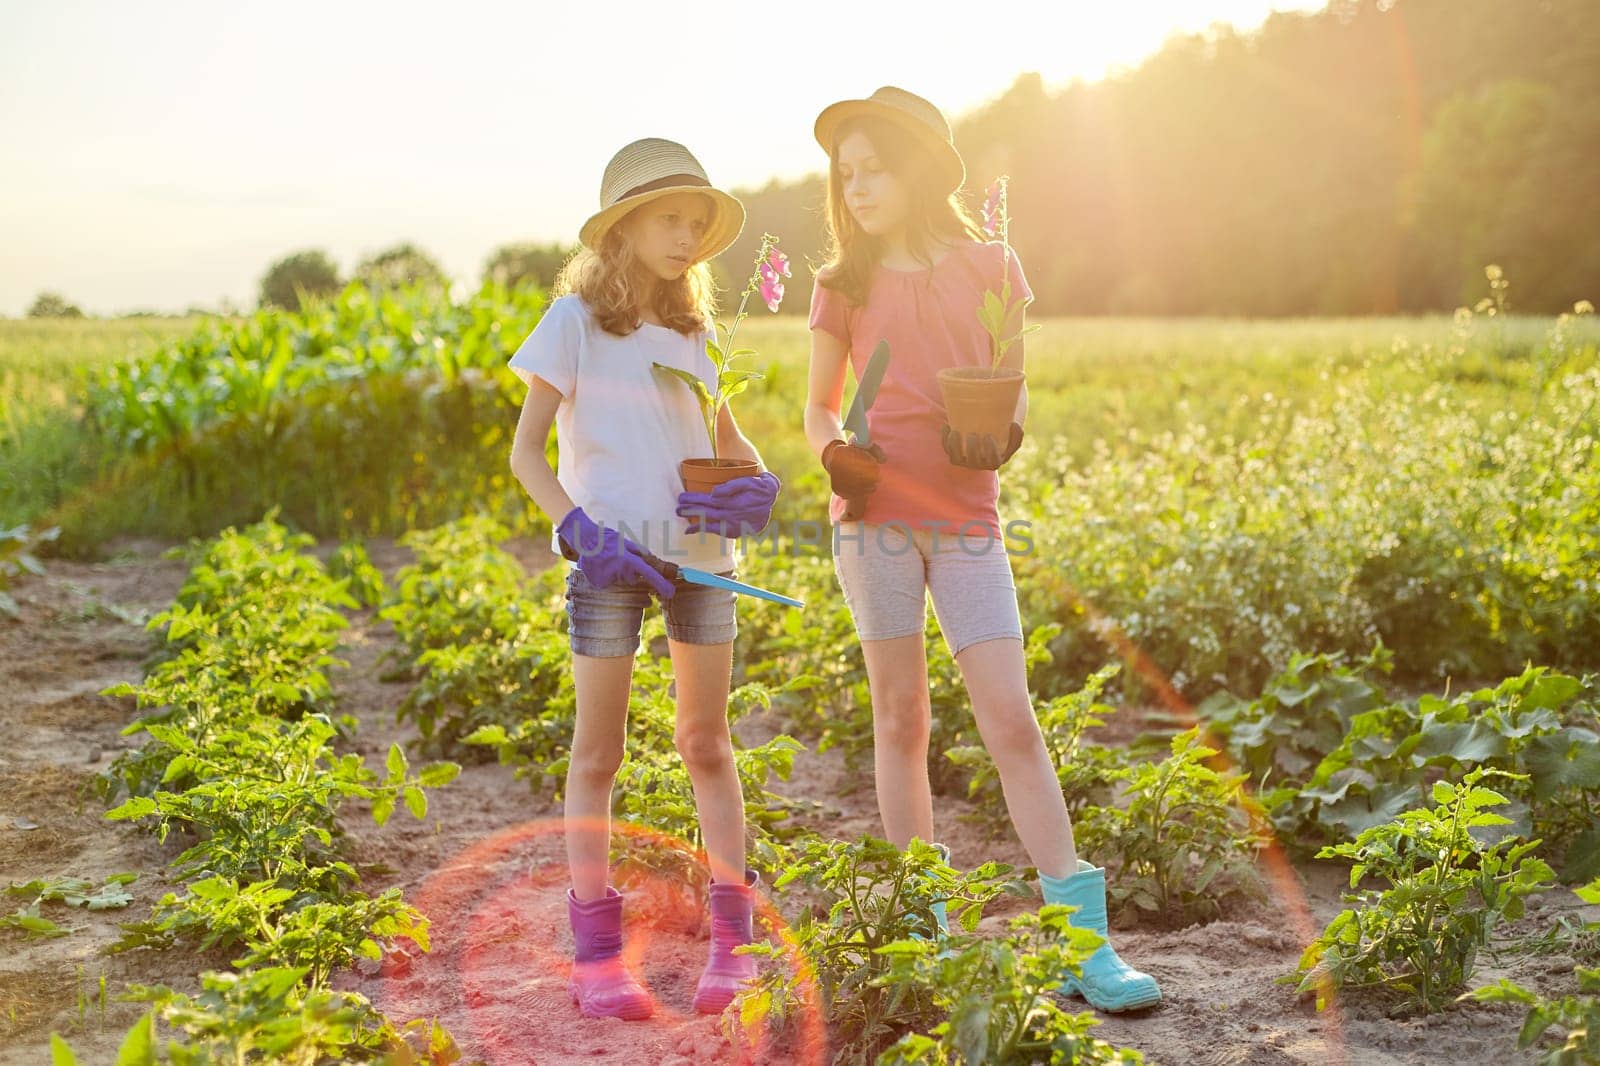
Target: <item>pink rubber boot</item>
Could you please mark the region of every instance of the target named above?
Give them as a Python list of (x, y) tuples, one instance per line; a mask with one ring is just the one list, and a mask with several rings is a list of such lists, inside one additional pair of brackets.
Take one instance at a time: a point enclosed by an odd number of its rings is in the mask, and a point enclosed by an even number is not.
[(720, 1013), (757, 974), (756, 957), (732, 954), (732, 948), (752, 942), (754, 889), (760, 878), (755, 870), (746, 870), (743, 884), (712, 882), (709, 889), (709, 906), (711, 922), (709, 960), (699, 980), (693, 1003), (694, 1011), (701, 1013)]
[(569, 917), (575, 942), (575, 958), (568, 990), (573, 1002), (579, 1005), (583, 1015), (590, 1017), (614, 1017), (632, 1020), (649, 1018), (654, 1010), (651, 998), (627, 970), (621, 957), (623, 895), (608, 884), (604, 898), (590, 901), (579, 901), (570, 887), (567, 894)]

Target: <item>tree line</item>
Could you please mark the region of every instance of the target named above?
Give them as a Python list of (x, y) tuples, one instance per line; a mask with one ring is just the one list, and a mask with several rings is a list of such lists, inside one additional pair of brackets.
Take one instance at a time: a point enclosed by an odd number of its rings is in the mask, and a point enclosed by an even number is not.
[[(1317, 13), (1273, 13), (1259, 29), (1244, 34), (1222, 24), (1205, 33), (1175, 36), (1139, 66), (1099, 81), (1047, 87), (1037, 74), (1022, 75), (998, 98), (955, 119), (954, 136), (968, 164), (968, 205), (976, 209), (988, 181), (1010, 175), (1011, 238), (1027, 270), (1038, 314), (1332, 315), (1448, 310), (1485, 296), (1484, 266), (1495, 262), (1516, 285), (1505, 295), (1512, 310), (1549, 313), (1600, 294), (1600, 23), (1591, 0), (1334, 0)], [(798, 269), (785, 313), (806, 312), (813, 267), (824, 260), (823, 177), (736, 190), (749, 211), (743, 235), (712, 267), (727, 290), (743, 277), (764, 232), (776, 233)], [(301, 296), (336, 292), (347, 280), (324, 251), (295, 251), (269, 267), (259, 284), (261, 305), (297, 308)], [(525, 242), (495, 248), (482, 273), (505, 283), (549, 285), (574, 245)], [(433, 257), (406, 242), (361, 260), (351, 277), (377, 284), (447, 280)], [(59, 294), (45, 293), (30, 314), (81, 314)]]
[[(1336, 0), (1318, 13), (1275, 13), (1255, 32), (1224, 28), (1176, 37), (1138, 67), (1101, 81), (1049, 88), (1034, 74), (1021, 77), (999, 98), (954, 120), (956, 142), (968, 164), (968, 204), (976, 209), (991, 178), (1009, 174), (1012, 235), (1042, 313), (1280, 315), (1385, 313), (1452, 309), (1485, 296), (1484, 266), (1496, 262), (1515, 285), (1508, 295), (1512, 310), (1551, 312), (1600, 294), (1600, 21), (1592, 0)], [(821, 176), (741, 191), (750, 219), (728, 262), (749, 262), (762, 231), (779, 233), (795, 261), (820, 262), (823, 252)], [(806, 293), (785, 307), (803, 312)]]

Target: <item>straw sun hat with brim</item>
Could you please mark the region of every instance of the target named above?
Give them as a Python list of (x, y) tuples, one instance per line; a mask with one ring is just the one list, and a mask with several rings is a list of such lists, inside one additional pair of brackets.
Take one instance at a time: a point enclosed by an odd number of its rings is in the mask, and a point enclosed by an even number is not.
[(884, 85), (866, 99), (843, 100), (830, 105), (817, 116), (814, 129), (816, 141), (832, 156), (839, 127), (850, 119), (867, 116), (889, 121), (910, 134), (929, 152), (948, 192), (955, 192), (965, 181), (965, 166), (954, 145), (950, 125), (938, 108), (926, 99), (898, 87)]
[(742, 230), (746, 211), (738, 199), (712, 186), (701, 164), (682, 144), (659, 138), (646, 138), (630, 143), (617, 152), (606, 166), (601, 183), (600, 199), (601, 209), (584, 223), (578, 236), (582, 245), (597, 251), (606, 233), (632, 210), (662, 197), (685, 191), (702, 193), (712, 204), (702, 242), (692, 257), (696, 262), (708, 260), (732, 244)]

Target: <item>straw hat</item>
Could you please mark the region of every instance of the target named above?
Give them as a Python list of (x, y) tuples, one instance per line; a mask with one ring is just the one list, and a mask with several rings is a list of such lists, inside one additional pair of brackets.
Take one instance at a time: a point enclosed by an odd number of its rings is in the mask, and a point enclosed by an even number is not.
[(964, 164), (954, 145), (950, 125), (937, 107), (923, 97), (893, 86), (879, 87), (869, 98), (839, 101), (825, 108), (817, 117), (814, 129), (816, 140), (831, 155), (834, 149), (837, 130), (842, 123), (859, 116), (872, 116), (892, 122), (914, 136), (930, 152), (949, 192), (960, 188), (966, 178)]
[(659, 138), (645, 138), (628, 144), (618, 151), (606, 166), (601, 182), (600, 199), (601, 210), (585, 221), (578, 236), (582, 245), (597, 251), (606, 232), (635, 208), (664, 196), (687, 190), (703, 193), (713, 204), (702, 241), (693, 257), (696, 262), (710, 259), (736, 241), (746, 219), (743, 203), (727, 193), (712, 187), (701, 164), (682, 144)]

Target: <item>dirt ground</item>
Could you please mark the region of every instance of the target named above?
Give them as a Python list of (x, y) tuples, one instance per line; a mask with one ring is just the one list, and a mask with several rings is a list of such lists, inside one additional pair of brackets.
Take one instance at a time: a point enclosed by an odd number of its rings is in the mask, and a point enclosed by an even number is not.
[[(138, 872), (130, 908), (93, 913), (53, 906), (45, 914), (74, 931), (47, 941), (0, 931), (0, 1063), (47, 1063), (50, 1031), (63, 1033), (86, 1063), (108, 1062), (141, 1007), (115, 998), (132, 981), (193, 990), (198, 970), (226, 967), (228, 958), (147, 950), (108, 956), (120, 922), (143, 918), (169, 884), (163, 866), (178, 851), (131, 825), (107, 822), (85, 785), (136, 739), (118, 735), (135, 714), (132, 700), (97, 695), (107, 685), (138, 679), (153, 641), (141, 623), (168, 604), (183, 580), (183, 563), (161, 558), (162, 543), (122, 540), (99, 563), (51, 562), (46, 577), (25, 579), (14, 590), (23, 619), (0, 623), (0, 701), (8, 736), (0, 751), (0, 884), (66, 875), (99, 879), (121, 871)], [(714, 1020), (693, 1015), (689, 1004), (707, 946), (697, 918), (647, 892), (629, 895), (627, 938), (634, 970), (657, 998), (656, 1015), (644, 1023), (583, 1019), (566, 999), (565, 978), (571, 944), (563, 901), (567, 884), (559, 805), (493, 763), (470, 765), (452, 785), (434, 792), (426, 822), (400, 812), (381, 830), (354, 807), (344, 813), (359, 863), (388, 870), (369, 877), (369, 891), (397, 884), (432, 919), (433, 952), (342, 976), (341, 984), (366, 994), (396, 1021), (436, 1016), (449, 1027), (469, 1061), (547, 1065), (609, 1062), (683, 1066), (737, 1061)], [(1122, 955), (1159, 978), (1165, 1001), (1150, 1012), (1104, 1017), (1097, 1036), (1144, 1052), (1147, 1062), (1176, 1064), (1481, 1063), (1532, 1061), (1514, 1049), (1520, 1010), (1471, 1004), (1426, 1019), (1396, 1020), (1358, 1002), (1320, 1015), (1275, 979), (1292, 970), (1305, 939), (1337, 913), (1345, 875), (1334, 867), (1292, 868), (1265, 863), (1269, 901), (1237, 908), (1215, 923), (1175, 931), (1113, 930)], [(388, 624), (360, 611), (352, 616), (342, 652), (350, 667), (334, 673), (343, 708), (361, 719), (356, 748), (375, 757), (409, 733), (393, 719), (407, 686), (381, 680), (378, 659), (394, 639)], [(805, 752), (782, 793), (818, 801), (826, 812), (808, 823), (839, 837), (881, 831), (869, 778), (847, 772), (837, 754)], [(936, 825), (960, 866), (992, 858), (1022, 866), (1027, 859), (1013, 836), (995, 838), (962, 819), (965, 803), (939, 798)], [(1503, 974), (1548, 991), (1569, 987), (1572, 960), (1545, 956), (1484, 956), (1475, 979), (1488, 984)], [(1510, 933), (1536, 934), (1576, 907), (1569, 891), (1542, 896)], [(760, 1047), (751, 1057), (765, 1064), (826, 1061), (815, 1049)], [(741, 722), (742, 739), (757, 743), (783, 726), (768, 713)], [(370, 546), (375, 562), (389, 575), (407, 559), (405, 550), (385, 542)], [(994, 930), (1028, 903), (1002, 896), (982, 927)], [(513, 546), (530, 570), (551, 562), (541, 545)], [(788, 902), (781, 895), (764, 902), (779, 921)]]

